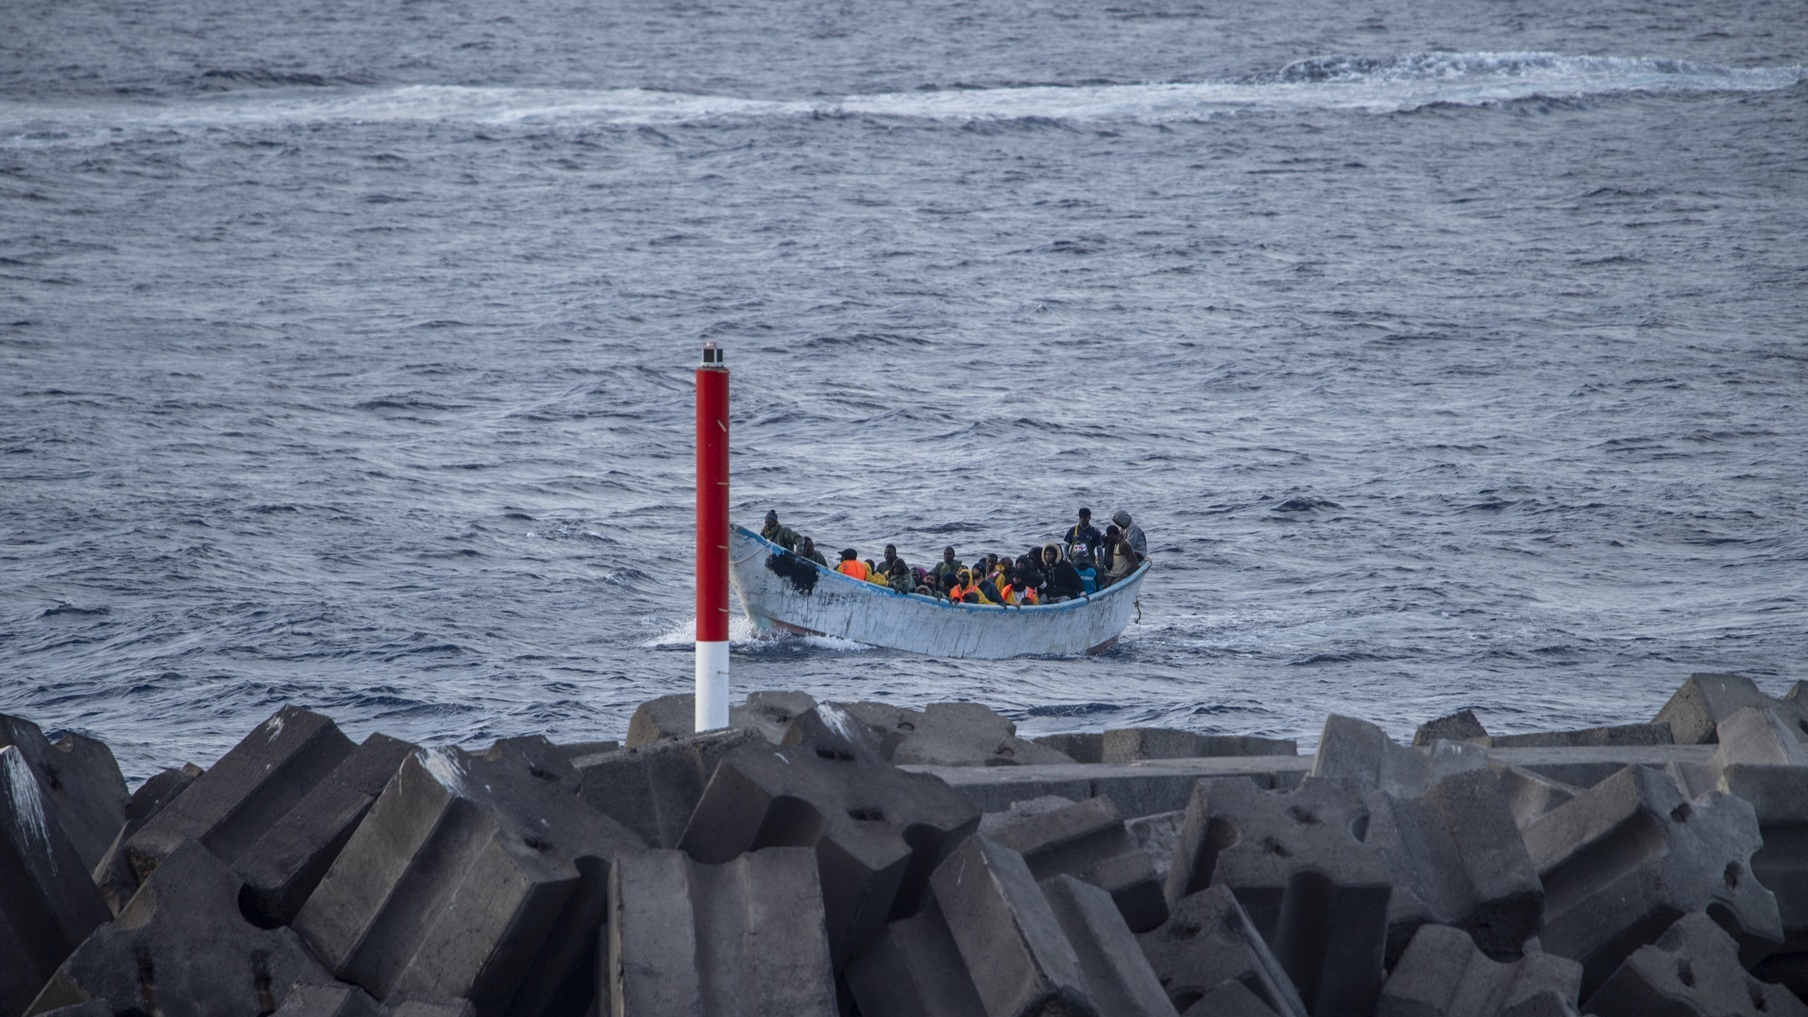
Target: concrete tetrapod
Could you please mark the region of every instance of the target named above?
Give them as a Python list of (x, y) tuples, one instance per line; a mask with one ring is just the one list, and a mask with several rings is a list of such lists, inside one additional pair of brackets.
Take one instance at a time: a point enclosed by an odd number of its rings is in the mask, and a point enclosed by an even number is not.
[(652, 846), (675, 848), (719, 760), (741, 744), (765, 744), (759, 733), (749, 729), (731, 728), (698, 734), (665, 738), (637, 747), (572, 759), (583, 785), (583, 797), (589, 805), (633, 830)]
[(984, 1017), (985, 1010), (938, 904), (932, 898), (917, 915), (889, 923), (875, 941), (848, 965), (845, 980), (862, 1017)]
[(112, 751), (100, 741), (71, 732), (52, 744), (35, 723), (0, 713), (0, 748), (15, 747), (39, 781), (39, 798), (50, 815), (54, 815), (87, 871), (93, 871), (124, 822), (124, 810), (129, 794)]
[(1438, 741), (1428, 748), (1417, 748), (1395, 744), (1379, 726), (1362, 720), (1334, 714), (1328, 718), (1308, 777), (1347, 780), (1363, 791), (1380, 790), (1403, 796), (1417, 795), (1438, 778), (1457, 772), (1487, 767), (1489, 761), (1486, 749), (1462, 742)]
[(1578, 962), (1536, 951), (1508, 964), (1489, 959), (1476, 945), (1468, 932), (1442, 925), (1421, 926), (1383, 987), (1375, 1017), (1574, 1017), (1582, 972)]
[(1033, 876), (1040, 881), (1066, 873), (1109, 892), (1132, 932), (1144, 932), (1161, 924), (1168, 916), (1162, 887), (1147, 856), (1133, 842), (1122, 819), (1108, 798), (1101, 797), (1000, 823), (987, 835), (1022, 855)]
[(639, 837), (583, 804), (576, 772), (552, 743), (538, 737), (503, 741), (482, 755), (444, 748), (410, 753), (297, 916), (293, 927), (334, 973), (384, 1000), (396, 993), (471, 1000), (479, 1015), (581, 1014), (595, 996), (595, 960), (610, 868), (618, 857), (646, 849)]
[(1790, 700), (1776, 700), (1761, 691), (1749, 678), (1734, 674), (1697, 673), (1691, 675), (1657, 714), (1655, 722), (1669, 724), (1674, 744), (1682, 745), (1707, 743), (1714, 740), (1719, 723), (1743, 707), (1775, 707), (1786, 716), (1797, 717), (1796, 704)]
[(136, 1010), (146, 1014), (260, 1014), (276, 1010), (292, 986), (301, 983), (330, 984), (333, 980), (289, 929), (261, 930), (239, 918), (236, 903), (238, 881), (229, 868), (198, 842), (190, 841), (168, 854), (116, 919), (98, 928), (57, 970), (24, 1013), (32, 1015), (91, 1000), (106, 1000), (116, 1013)]
[(934, 873), (931, 885), (961, 959), (988, 1017), (1016, 1017), (1086, 1015), (1172, 1015), (1173, 1007), (1106, 893), (1065, 875), (1038, 886), (1019, 854), (986, 838), (978, 835), (965, 840)]
[(1225, 886), (1214, 886), (1181, 898), (1162, 927), (1138, 936), (1138, 942), (1170, 1000), (1184, 1013), (1229, 982), (1247, 988), (1264, 1008), (1283, 1017), (1306, 1017), (1307, 1011), (1293, 983), (1231, 891)]
[(151, 777), (133, 793), (126, 805), (124, 823), (99, 863), (94, 866), (91, 875), (110, 911), (117, 915), (139, 886), (139, 879), (125, 857), (125, 844), (145, 823), (198, 778), (204, 772), (190, 763), (183, 767), (167, 769)]
[(1654, 943), (1637, 948), (1589, 997), (1583, 1011), (1604, 1017), (1808, 1017), (1808, 1006), (1785, 988), (1764, 983), (1748, 973), (1740, 963), (1738, 944), (1712, 919), (1699, 911), (1681, 917)]
[(620, 859), (611, 876), (608, 939), (603, 962), (614, 1017), (832, 1017), (837, 1011), (835, 980), (828, 949), (815, 857), (808, 848), (779, 847), (750, 852), (722, 865), (701, 865), (679, 851), (653, 851)]
[(1780, 949), (1757, 965), (1753, 972), (1762, 980), (1782, 983), (1796, 993), (1808, 992), (1808, 750), (1798, 742), (1786, 721), (1767, 708), (1744, 707), (1727, 717), (1718, 727), (1719, 746), (1715, 755), (1717, 788), (1745, 800), (1753, 807), (1764, 844), (1751, 856), (1751, 873), (1776, 896), (1785, 942)]
[(811, 847), (816, 851), (830, 945), (838, 973), (889, 921), (914, 913), (921, 905), (929, 873), (978, 823), (979, 811), (937, 778), (905, 772), (884, 761), (864, 728), (838, 707), (826, 704), (794, 720), (788, 746), (748, 744), (731, 751), (719, 763), (678, 845), (700, 863), (722, 864), (747, 851), (776, 846)]
[(1128, 763), (1154, 759), (1191, 758), (1225, 756), (1297, 755), (1297, 741), (1290, 739), (1274, 739), (1255, 736), (1211, 735), (1182, 730), (1158, 728), (1131, 728), (1127, 729), (1108, 729), (1102, 734), (1101, 763)]
[(350, 754), (354, 747), (329, 718), (297, 707), (284, 706), (241, 741), (125, 842), (126, 858), (141, 881), (168, 855), (190, 839), (198, 840), (223, 861), (232, 864)]
[(1454, 926), (1472, 934), (1483, 949), (1497, 956), (1518, 954), (1526, 940), (1538, 932), (1544, 909), (1544, 890), (1524, 844), (1498, 777), (1488, 768), (1455, 773), (1433, 783), (1421, 796), (1405, 798), (1374, 790), (1364, 797), (1371, 816), (1366, 839), (1387, 858), (1394, 888), (1389, 907), (1388, 956), (1390, 964), (1402, 954), (1419, 926), (1431, 923)]
[(380, 734), (371, 734), (240, 855), (234, 866), (245, 882), (240, 895), (241, 911), (255, 923), (268, 928), (290, 923), (407, 756), (419, 750), (417, 746)]
[(1291, 793), (1264, 792), (1246, 778), (1199, 781), (1187, 810), (1182, 840), (1165, 886), (1171, 903), (1215, 884), (1230, 887), (1295, 984), (1310, 1011), (1317, 1017), (1369, 1014), (1381, 986), (1391, 889), (1386, 856), (1365, 841), (1370, 817), (1356, 787), (1343, 781), (1308, 779)]
[(1655, 939), (1681, 915), (1706, 909), (1737, 933), (1742, 951), (1754, 963), (1781, 943), (1782, 931), (1775, 896), (1750, 874), (1751, 857), (1762, 844), (1753, 807), (1741, 799), (1716, 792), (1691, 802), (1659, 771), (1637, 766), (1626, 768), (1529, 824), (1523, 831), (1526, 845), (1546, 889), (1546, 920), (1540, 937), (1546, 951), (1579, 960), (1584, 967), (1583, 994), (1587, 995), (1636, 948)]
[(36, 772), (17, 744), (0, 747), (0, 1014), (13, 1015), (22, 1012), (53, 972), (110, 915), (55, 813), (46, 805)]

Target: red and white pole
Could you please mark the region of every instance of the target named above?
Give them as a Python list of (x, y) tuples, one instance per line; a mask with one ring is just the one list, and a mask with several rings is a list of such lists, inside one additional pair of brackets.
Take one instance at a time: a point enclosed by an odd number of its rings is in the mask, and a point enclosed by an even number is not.
[(696, 550), (695, 731), (727, 728), (729, 721), (728, 684), (729, 660), (729, 373), (716, 342), (705, 343), (702, 363), (696, 372), (696, 451), (697, 457)]

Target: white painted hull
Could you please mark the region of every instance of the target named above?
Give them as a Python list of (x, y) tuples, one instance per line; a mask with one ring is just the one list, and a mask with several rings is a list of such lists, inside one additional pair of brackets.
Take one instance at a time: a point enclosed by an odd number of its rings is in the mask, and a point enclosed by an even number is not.
[(1108, 650), (1139, 610), (1137, 596), (1149, 567), (1146, 563), (1128, 578), (1084, 599), (1049, 605), (1019, 607), (955, 604), (925, 596), (903, 594), (809, 563), (737, 525), (730, 535), (731, 576), (743, 607), (756, 628), (840, 637), (859, 642), (941, 657), (999, 659), (1020, 656), (1069, 656)]

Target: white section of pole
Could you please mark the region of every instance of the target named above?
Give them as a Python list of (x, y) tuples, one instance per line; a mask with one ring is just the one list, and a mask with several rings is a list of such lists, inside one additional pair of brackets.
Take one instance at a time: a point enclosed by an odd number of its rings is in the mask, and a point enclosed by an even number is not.
[(704, 642), (699, 640), (695, 645), (695, 670), (694, 725), (697, 732), (726, 728), (729, 723), (728, 681), (729, 665), (729, 641)]

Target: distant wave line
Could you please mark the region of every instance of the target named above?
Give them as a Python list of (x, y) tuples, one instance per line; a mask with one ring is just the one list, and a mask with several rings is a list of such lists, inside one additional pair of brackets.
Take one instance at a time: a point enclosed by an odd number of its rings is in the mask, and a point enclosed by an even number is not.
[(0, 131), (11, 143), (50, 140), (60, 131), (275, 125), (296, 123), (464, 122), (489, 125), (648, 126), (729, 119), (864, 116), (956, 122), (1028, 120), (1178, 123), (1241, 111), (1338, 109), (1379, 113), (1408, 111), (1431, 105), (1488, 105), (1537, 97), (1570, 98), (1631, 93), (1755, 92), (1792, 87), (1808, 77), (1805, 67), (1737, 68), (1667, 59), (1524, 53), (1416, 53), (1387, 59), (1338, 54), (1308, 58), (1274, 71), (1231, 81), (958, 88), (852, 95), (830, 100), (757, 99), (633, 88), (600, 90), (431, 85), (314, 87), (281, 92), (266, 87), (163, 104), (113, 102), (103, 106), (0, 104)]

